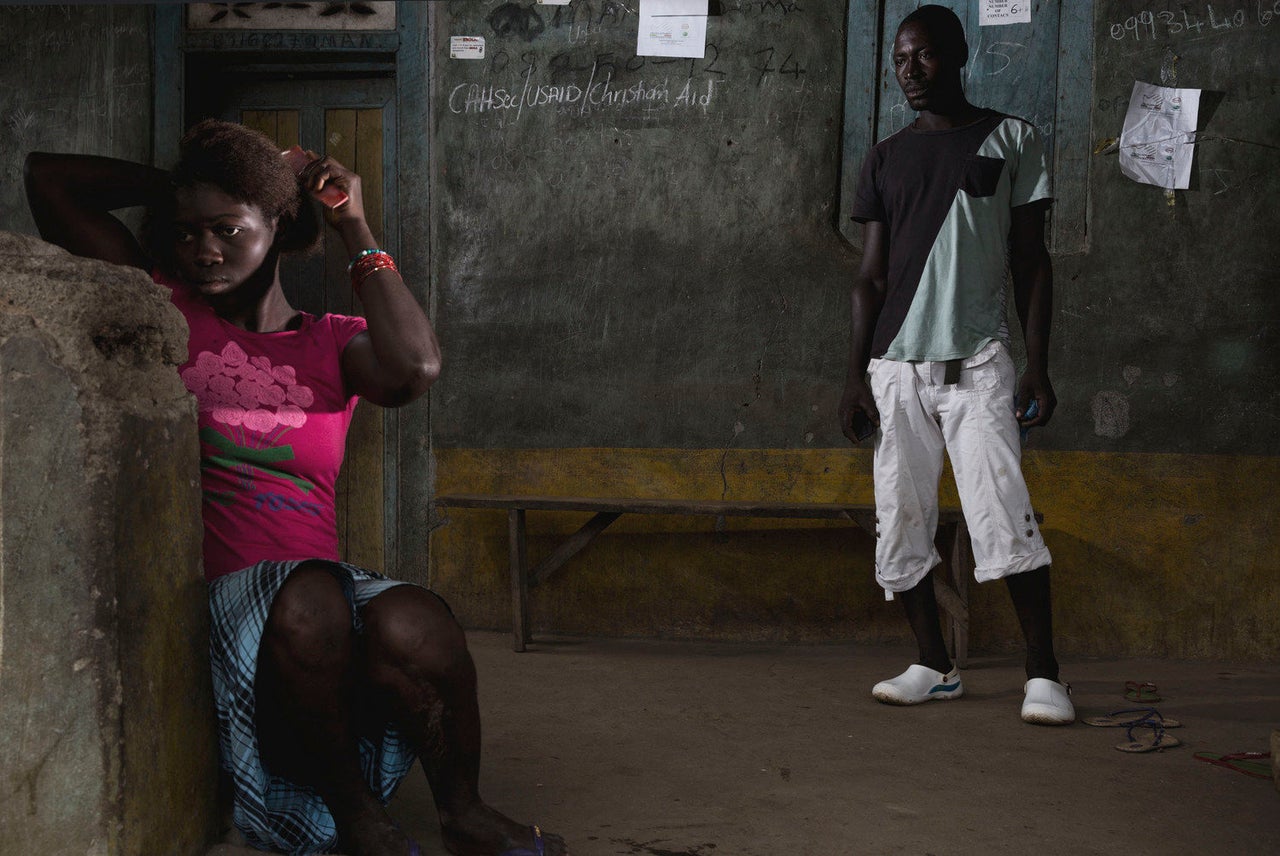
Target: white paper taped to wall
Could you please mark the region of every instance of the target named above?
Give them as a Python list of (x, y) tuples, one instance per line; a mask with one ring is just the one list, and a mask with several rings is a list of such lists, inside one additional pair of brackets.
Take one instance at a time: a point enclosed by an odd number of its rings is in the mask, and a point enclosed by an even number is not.
[(1021, 23), (1030, 23), (1032, 0), (982, 0), (980, 11), (980, 26), (988, 26)]
[(450, 59), (483, 59), (485, 55), (485, 39), (481, 36), (450, 36)]
[(1120, 140), (1119, 156), (1121, 171), (1133, 180), (1169, 189), (1185, 189), (1189, 186), (1201, 90), (1166, 87), (1135, 81)]
[(708, 0), (640, 0), (637, 40), (637, 56), (650, 56), (704, 58), (705, 52), (708, 5)]

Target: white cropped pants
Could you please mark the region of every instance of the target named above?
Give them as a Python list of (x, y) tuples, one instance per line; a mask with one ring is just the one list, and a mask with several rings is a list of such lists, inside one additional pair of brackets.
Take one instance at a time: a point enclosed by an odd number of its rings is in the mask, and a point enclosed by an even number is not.
[(996, 340), (962, 363), (958, 383), (944, 385), (945, 362), (870, 361), (869, 380), (882, 421), (876, 436), (873, 469), (877, 515), (876, 578), (887, 594), (913, 589), (941, 559), (934, 545), (939, 506), (938, 491), (944, 448), (950, 457), (963, 512), (972, 541), (978, 583), (1047, 566), (1052, 559), (1039, 531), (1021, 468), (1021, 449), (1015, 411), (1015, 370), (1006, 346)]

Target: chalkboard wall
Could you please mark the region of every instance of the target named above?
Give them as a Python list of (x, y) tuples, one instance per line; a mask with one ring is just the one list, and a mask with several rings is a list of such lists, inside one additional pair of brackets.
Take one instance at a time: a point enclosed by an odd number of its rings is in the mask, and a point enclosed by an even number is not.
[[(843, 377), (848, 281), (856, 260), (836, 236), (842, 170), (847, 193), (850, 164), (841, 165), (846, 8), (838, 2), (728, 2), (709, 21), (706, 59), (667, 61), (635, 57), (635, 16), (622, 3), (577, 1), (570, 7), (470, 2), (440, 4), (432, 21), (437, 295), (448, 366), (433, 403), (435, 441), (443, 447), (657, 446), (662, 447), (841, 447), (833, 415)], [(1063, 404), (1051, 430), (1032, 435), (1031, 448), (1165, 452), (1273, 453), (1280, 399), (1270, 376), (1277, 363), (1275, 200), (1280, 171), (1273, 166), (1279, 140), (1280, 6), (1255, 0), (1205, 4), (1111, 0), (1093, 9), (1093, 110), (1056, 119), (1092, 127), (1093, 142), (1118, 135), (1134, 78), (1214, 90), (1196, 157), (1197, 185), (1168, 204), (1164, 192), (1122, 177), (1115, 156), (1099, 155), (1059, 179), (1058, 193), (1089, 218), (1055, 258), (1058, 286), (1051, 369)], [(488, 52), (484, 60), (448, 60), (448, 40), (455, 35), (483, 35)], [(1037, 1), (1032, 20), (1050, 28), (1078, 7)], [(1057, 50), (1062, 66), (1088, 45), (1062, 41)], [(875, 46), (859, 38), (849, 62), (861, 66)], [(1087, 71), (1069, 92), (1089, 84)]]
[[(844, 7), (840, 3), (728, 2), (709, 22), (705, 59), (636, 57), (636, 15), (620, 2), (578, 2), (569, 7), (463, 2), (438, 5), (434, 22), (434, 139), (438, 316), (448, 367), (432, 401), (436, 444), (445, 446), (492, 447), (616, 446), (713, 447), (731, 445), (790, 447), (837, 442), (831, 390), (843, 376), (848, 280), (857, 260), (835, 231), (844, 53)], [(482, 60), (448, 60), (450, 36), (484, 36), (488, 55)]]
[(1096, 4), (1093, 130), (1097, 140), (1119, 136), (1134, 80), (1205, 89), (1191, 191), (1175, 191), (1171, 205), (1163, 190), (1124, 178), (1114, 155), (1094, 156), (1089, 254), (1060, 260), (1055, 361), (1068, 408), (1051, 433), (1063, 448), (1263, 454), (1275, 454), (1280, 423), (1280, 392), (1274, 377), (1280, 365), (1280, 294), (1276, 287), (1280, 250), (1276, 235), (1280, 172), (1275, 166), (1280, 149), (1280, 2), (1255, 0), (1211, 3), (1107, 1)]

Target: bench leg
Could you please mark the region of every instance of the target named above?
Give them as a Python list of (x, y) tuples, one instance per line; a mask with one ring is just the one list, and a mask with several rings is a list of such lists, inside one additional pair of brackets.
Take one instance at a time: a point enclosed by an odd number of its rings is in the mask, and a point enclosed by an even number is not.
[(527, 557), (525, 509), (510, 509), (509, 514), (509, 549), (513, 618), (512, 624), (513, 640), (513, 651), (524, 652), (531, 639), (528, 609), (528, 561)]

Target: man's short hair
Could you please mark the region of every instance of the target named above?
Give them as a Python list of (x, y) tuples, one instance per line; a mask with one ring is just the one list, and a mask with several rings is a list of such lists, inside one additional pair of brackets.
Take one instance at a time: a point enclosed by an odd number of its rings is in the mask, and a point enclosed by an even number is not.
[(959, 18), (951, 9), (935, 4), (920, 6), (904, 18), (898, 28), (899, 32), (910, 23), (918, 24), (927, 30), (945, 50), (951, 52), (961, 66), (966, 65), (969, 54), (969, 48), (962, 23)]

